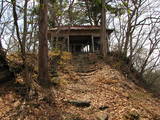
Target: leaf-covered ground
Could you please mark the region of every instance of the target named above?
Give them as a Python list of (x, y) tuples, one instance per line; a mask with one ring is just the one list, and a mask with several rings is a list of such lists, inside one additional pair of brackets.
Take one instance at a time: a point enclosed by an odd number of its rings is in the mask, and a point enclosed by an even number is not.
[[(128, 75), (123, 74), (119, 71), (107, 64), (96, 56), (97, 55), (84, 55), (74, 56), (70, 59), (68, 59), (68, 56), (63, 56), (63, 61), (55, 63), (57, 68), (54, 68), (57, 72), (52, 73), (51, 78), (52, 82), (58, 86), (50, 88), (46, 91), (40, 90), (39, 93), (43, 93), (44, 95), (36, 95), (36, 93), (29, 93), (31, 97), (29, 100), (23, 99), (27, 91), (24, 86), (17, 86), (12, 83), (8, 83), (0, 86), (0, 119), (5, 120), (60, 120), (58, 119), (67, 120), (160, 120), (160, 99), (153, 96), (153, 94), (148, 92), (144, 89), (134, 84), (133, 79), (128, 79)], [(87, 106), (81, 106), (74, 104), (76, 103), (80, 104), (84, 102), (91, 104)], [(49, 98), (45, 98), (45, 94), (51, 97)], [(60, 116), (62, 118), (57, 118)]]
[[(134, 84), (132, 81), (128, 80), (127, 76), (122, 75), (120, 72), (112, 68), (101, 60), (97, 61), (96, 56), (92, 55), (88, 58), (83, 55), (78, 57), (72, 58), (74, 59), (69, 66), (66, 67), (65, 71), (62, 72), (61, 79), (66, 79), (70, 82), (64, 85), (58, 92), (57, 90), (57, 97), (62, 104), (63, 115), (62, 113), (64, 119), (70, 119), (76, 117), (80, 119), (89, 120), (96, 120), (100, 119), (104, 120), (108, 116), (109, 120), (120, 120), (131, 119), (136, 120), (136, 115), (142, 120), (160, 120), (160, 102), (157, 98), (153, 98), (151, 93), (149, 93), (143, 89)], [(73, 105), (66, 103), (66, 101), (87, 101), (91, 103), (91, 107), (81, 108), (77, 107)], [(102, 107), (107, 108), (102, 110), (101, 109)], [(62, 78), (65, 76), (67, 78)]]

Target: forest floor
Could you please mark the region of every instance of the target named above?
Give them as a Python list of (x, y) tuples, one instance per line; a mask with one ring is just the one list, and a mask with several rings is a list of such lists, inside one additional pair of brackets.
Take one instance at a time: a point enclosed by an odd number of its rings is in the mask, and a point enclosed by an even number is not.
[(122, 74), (122, 72), (115, 69), (110, 65), (105, 63), (104, 60), (100, 59), (95, 55), (91, 54), (91, 55), (86, 54), (84, 55), (78, 55), (74, 56), (65, 63), (58, 66), (56, 76), (52, 77), (51, 81), (59, 85), (55, 87), (50, 89), (47, 93), (54, 93), (54, 99), (56, 105), (52, 105), (47, 99), (32, 99), (27, 101), (22, 99), (23, 94), (17, 94), (17, 90), (23, 93), (22, 91), (26, 91), (21, 87), (17, 88), (13, 87), (12, 83), (6, 83), (6, 85), (0, 86), (0, 119), (5, 120), (58, 120), (58, 116), (57, 119), (54, 114), (57, 112), (62, 120), (160, 120), (160, 98), (153, 96), (153, 94), (148, 92), (143, 88), (138, 86), (133, 82), (134, 80), (129, 79), (128, 75)]

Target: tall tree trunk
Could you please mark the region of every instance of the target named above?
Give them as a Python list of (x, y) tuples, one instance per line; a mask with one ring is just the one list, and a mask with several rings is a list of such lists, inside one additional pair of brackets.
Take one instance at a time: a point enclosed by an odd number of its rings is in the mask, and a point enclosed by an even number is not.
[[(127, 24), (126, 38), (125, 42), (124, 47), (123, 53), (126, 58), (127, 56), (128, 50), (128, 46), (130, 42), (130, 40), (132, 36), (133, 33), (132, 28), (132, 21), (136, 13), (137, 9), (135, 6), (135, 8), (130, 15), (130, 12), (128, 15), (128, 24), (127, 22), (128, 26)], [(136, 3), (138, 2), (136, 1), (135, 1)], [(129, 8), (129, 6), (126, 7)], [(128, 1), (127, 2), (128, 4)]]
[(128, 45), (130, 41), (130, 38), (131, 34), (130, 36), (131, 32), (131, 23), (129, 19), (126, 35), (126, 39), (125, 42), (124, 49), (123, 53), (125, 57), (127, 57), (128, 49)]
[(48, 48), (47, 33), (47, 24), (48, 20), (47, 15), (48, 8), (46, 7), (48, 6), (47, 3), (48, 3), (47, 0), (40, 0), (40, 4), (39, 17), (39, 74), (38, 79), (40, 84), (43, 86), (47, 85), (48, 81)]
[(23, 21), (23, 25), (24, 23), (23, 30), (23, 34), (21, 38), (20, 31), (20, 30), (18, 22), (18, 18), (16, 10), (16, 0), (11, 0), (13, 7), (13, 11), (14, 25), (15, 25), (17, 38), (19, 43), (21, 52), (21, 56), (23, 63), (24, 67), (24, 71), (23, 78), (26, 83), (29, 87), (30, 84), (28, 76), (29, 78), (29, 76), (28, 72), (27, 67), (28, 66), (26, 62), (26, 51), (25, 49), (27, 37), (27, 12), (28, 0), (25, 0), (23, 14), (24, 12)]
[(0, 40), (0, 52), (2, 50), (2, 46), (1, 37)]
[[(25, 0), (24, 9), (24, 14), (23, 21), (24, 25), (23, 30), (22, 45), (22, 54), (26, 55), (25, 54), (25, 51), (26, 53), (25, 49), (27, 37), (27, 12), (28, 0)], [(25, 59), (25, 58), (24, 57), (24, 59)]]
[[(23, 52), (23, 47), (20, 35), (18, 22), (18, 18), (16, 10), (16, 0), (11, 0), (13, 7), (13, 13), (14, 23), (16, 30), (17, 38), (20, 46), (21, 52), (22, 54)], [(23, 57), (23, 54), (22, 55)]]
[(26, 57), (26, 49), (24, 48), (26, 48), (27, 34), (27, 14), (28, 0), (25, 0), (24, 6), (24, 10), (23, 23), (24, 24), (23, 29), (22, 44), (22, 56), (24, 67), (24, 79), (28, 86), (30, 86), (31, 80), (30, 82), (28, 67), (26, 59), (27, 55)]
[[(5, 1), (2, 0), (1, 3), (0, 16), (0, 21), (1, 23), (1, 19), (3, 10), (3, 2)], [(0, 53), (2, 49), (2, 46), (1, 35), (0, 36)]]
[(102, 7), (101, 18), (101, 39), (100, 43), (101, 41), (101, 47), (100, 49), (101, 55), (105, 58), (107, 55), (108, 50), (107, 52), (108, 49), (107, 46), (108, 44), (106, 38), (106, 13), (105, 4), (105, 0), (101, 0)]
[(23, 20), (24, 24), (23, 22), (24, 25), (23, 30), (23, 36), (21, 39), (19, 28), (18, 22), (18, 18), (16, 10), (16, 0), (11, 0), (13, 7), (13, 13), (14, 23), (16, 30), (17, 38), (20, 46), (21, 52), (22, 56), (21, 54), (23, 61), (25, 58), (25, 46), (27, 34), (27, 10), (28, 0), (25, 0), (24, 9), (24, 15)]

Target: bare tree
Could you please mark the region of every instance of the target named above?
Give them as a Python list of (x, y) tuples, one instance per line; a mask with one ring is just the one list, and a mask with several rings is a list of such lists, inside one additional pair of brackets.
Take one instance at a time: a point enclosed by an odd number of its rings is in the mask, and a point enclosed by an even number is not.
[(27, 28), (28, 30), (27, 23), (27, 12), (28, 0), (25, 0), (24, 4), (23, 15), (24, 13), (23, 18), (23, 33), (21, 38), (20, 27), (20, 25), (18, 23), (18, 18), (17, 11), (16, 6), (17, 8), (16, 0), (11, 0), (11, 1), (13, 8), (13, 12), (14, 24), (16, 31), (17, 38), (20, 46), (21, 56), (23, 62), (24, 68), (24, 74), (23, 76), (26, 83), (27, 84), (29, 85), (31, 83), (27, 80), (29, 80), (28, 76), (29, 78), (28, 72), (26, 58), (26, 51), (25, 47), (26, 49), (27, 34)]
[[(116, 30), (114, 39), (116, 40), (118, 45), (117, 49), (119, 53), (123, 54), (126, 58), (128, 57), (130, 68), (135, 67), (142, 75), (145, 71), (145, 70), (151, 67), (158, 65), (156, 61), (158, 60), (158, 55), (155, 55), (155, 51), (157, 53), (159, 42), (159, 31), (158, 27), (160, 22), (160, 17), (158, 13), (156, 11), (158, 10), (153, 11), (154, 9), (152, 8), (152, 11), (149, 11), (151, 5), (153, 7), (156, 8), (156, 5), (152, 2), (153, 1), (149, 2), (147, 0), (141, 1), (143, 0), (133, 0), (135, 1), (127, 0), (125, 1), (121, 0), (121, 5), (123, 10), (125, 11), (124, 14), (116, 16), (114, 19), (113, 24)], [(120, 2), (120, 1), (117, 2), (117, 7), (120, 7), (118, 6)], [(146, 53), (143, 52), (145, 49)], [(158, 3), (157, 6), (158, 8)]]
[[(20, 34), (20, 31), (18, 23), (18, 18), (16, 10), (16, 0), (11, 0), (13, 7), (13, 13), (14, 23), (16, 30), (17, 39), (18, 39), (21, 50), (22, 55), (20, 56), (23, 56), (24, 52), (24, 46), (23, 46)], [(24, 59), (23, 57), (22, 59)]]

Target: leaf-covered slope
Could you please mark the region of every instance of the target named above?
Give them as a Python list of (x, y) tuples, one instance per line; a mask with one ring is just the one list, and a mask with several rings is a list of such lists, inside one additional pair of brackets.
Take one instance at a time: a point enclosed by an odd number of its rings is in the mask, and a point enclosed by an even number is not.
[[(88, 54), (72, 56), (69, 54), (64, 54), (63, 52), (63, 56), (57, 58), (58, 54), (54, 54), (50, 55), (50, 76), (51, 80), (57, 87), (54, 86), (47, 90), (37, 91), (40, 88), (33, 87), (29, 94), (28, 91), (24, 84), (11, 83), (7, 83), (0, 86), (0, 119), (5, 120), (19, 119), (20, 120), (73, 120), (160, 120), (160, 99), (153, 97), (153, 95), (141, 87), (137, 86), (131, 79), (132, 78), (135, 79), (133, 74), (131, 78), (127, 73), (123, 75), (121, 69), (117, 70), (112, 67), (120, 65), (114, 61), (111, 61), (112, 64), (106, 64), (104, 61), (93, 54), (88, 55)], [(55, 96), (49, 99), (45, 97), (46, 95), (51, 96)], [(19, 74), (17, 78), (19, 81), (19, 76), (23, 82), (23, 78)], [(29, 98), (25, 98), (28, 93), (29, 95)], [(34, 72), (33, 77), (34, 77), (37, 72)]]
[[(109, 65), (105, 64), (102, 60), (97, 60), (95, 56), (91, 55), (89, 58), (83, 55), (73, 58), (72, 64), (68, 65), (64, 70), (61, 70), (60, 80), (66, 79), (68, 84), (64, 84), (61, 88), (57, 93), (57, 97), (61, 104), (62, 110), (62, 115), (65, 120), (76, 118), (74, 119), (95, 120), (101, 119), (104, 120), (108, 118), (110, 120), (123, 120), (127, 119), (132, 120), (160, 120), (160, 102), (157, 98), (153, 98), (151, 93), (148, 92), (142, 88), (137, 86), (130, 80), (120, 72), (113, 68)], [(87, 107), (78, 107), (74, 105), (69, 103), (68, 101), (86, 102), (90, 102), (91, 105)]]

